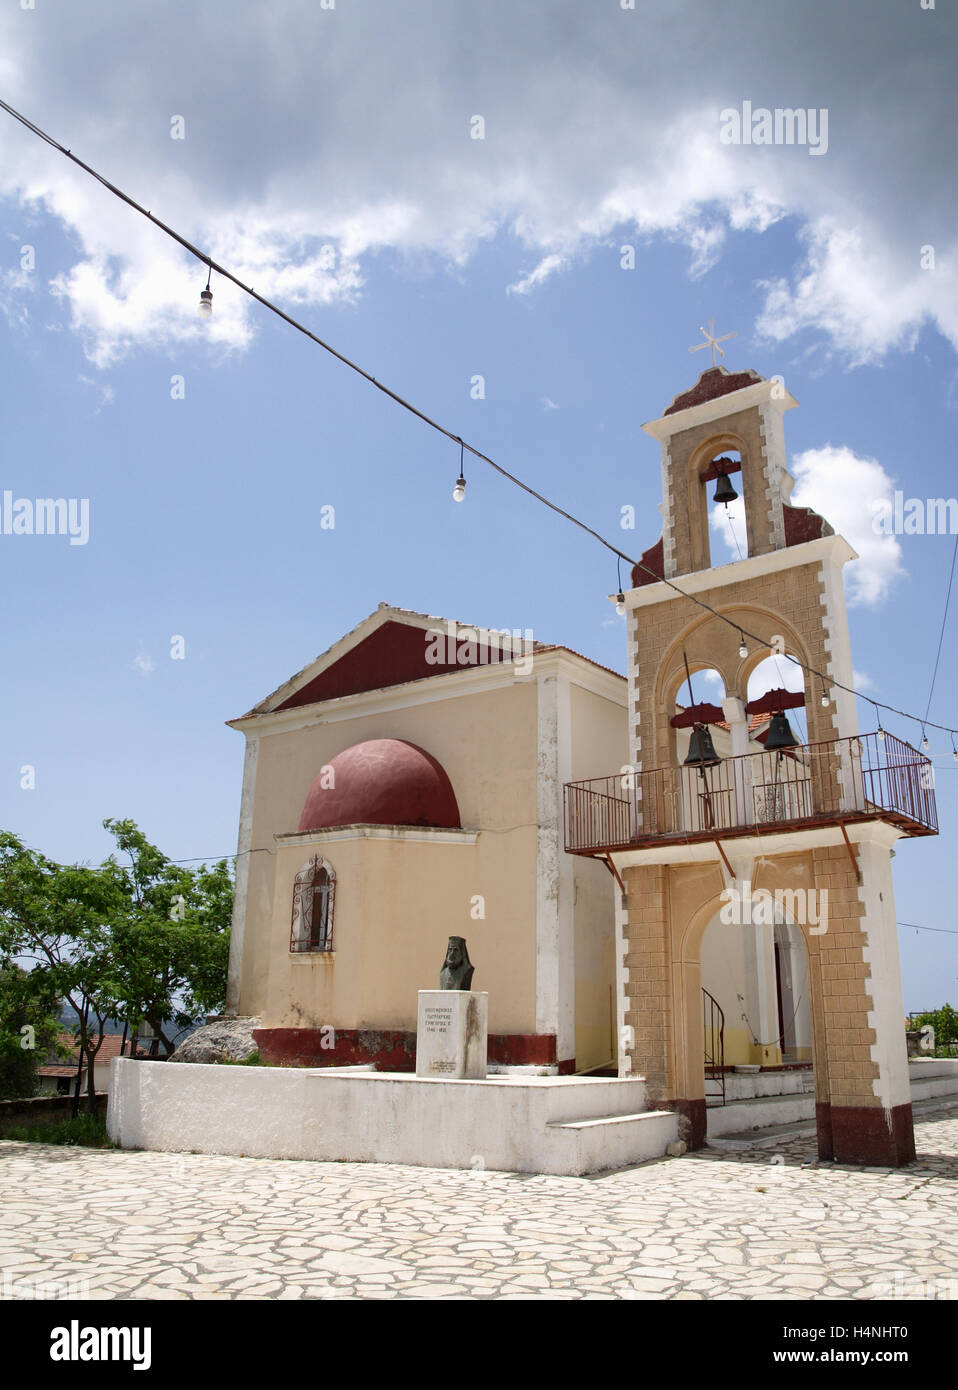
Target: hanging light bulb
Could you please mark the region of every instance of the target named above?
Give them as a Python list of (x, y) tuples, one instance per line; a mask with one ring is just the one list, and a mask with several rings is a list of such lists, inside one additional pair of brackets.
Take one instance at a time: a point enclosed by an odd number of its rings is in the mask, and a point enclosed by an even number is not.
[(206, 288), (201, 293), (198, 307), (198, 311), (201, 317), (207, 318), (211, 316), (213, 296), (210, 288), (211, 268), (210, 269)]
[(823, 708), (828, 708), (831, 702), (826, 688), (823, 685), (821, 696), (821, 704)]
[(877, 731), (877, 735), (880, 741), (884, 742), (886, 737), (885, 731), (882, 727), (879, 722), (878, 730)]
[(923, 751), (927, 752), (930, 747), (930, 743), (927, 734), (923, 734), (921, 747)]
[(748, 648), (742, 631), (740, 630), (739, 657), (745, 659), (748, 655)]
[(958, 747), (956, 747), (953, 738), (952, 742), (953, 744), (953, 757), (956, 762), (958, 762)]
[(616, 613), (620, 616), (625, 616), (626, 612), (625, 597), (623, 592), (621, 589), (617, 594), (615, 607)]
[(453, 492), (453, 499), (460, 503), (464, 500), (466, 487), (466, 481), (464, 475), (464, 445), (460, 438), (460, 466), (459, 475), (456, 481)]

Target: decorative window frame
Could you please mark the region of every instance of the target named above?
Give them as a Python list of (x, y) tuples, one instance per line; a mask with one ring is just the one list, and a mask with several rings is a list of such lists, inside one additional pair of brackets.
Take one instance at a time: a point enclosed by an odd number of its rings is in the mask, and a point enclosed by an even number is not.
[[(293, 886), (290, 940), (290, 954), (331, 954), (334, 949), (333, 938), (336, 873), (329, 861), (315, 853), (295, 874)], [(318, 924), (314, 918), (318, 895), (321, 902), (322, 919)]]

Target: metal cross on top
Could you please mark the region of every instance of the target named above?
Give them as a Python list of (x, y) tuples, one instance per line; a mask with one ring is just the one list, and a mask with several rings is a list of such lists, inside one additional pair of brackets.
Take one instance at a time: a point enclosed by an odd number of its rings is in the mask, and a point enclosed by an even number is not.
[(701, 326), (699, 330), (704, 336), (706, 341), (695, 345), (689, 348), (690, 354), (709, 346), (712, 354), (712, 366), (716, 366), (716, 352), (721, 357), (725, 356), (724, 350), (717, 344), (737, 336), (736, 332), (728, 333), (717, 338), (714, 335), (714, 319), (708, 319), (708, 329)]

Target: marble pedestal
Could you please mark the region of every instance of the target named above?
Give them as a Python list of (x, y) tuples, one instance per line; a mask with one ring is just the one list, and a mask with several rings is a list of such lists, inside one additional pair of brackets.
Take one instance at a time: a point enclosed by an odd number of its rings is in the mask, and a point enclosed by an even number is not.
[(444, 990), (419, 991), (416, 1061), (416, 1076), (422, 1078), (449, 1079), (482, 1079), (486, 1078), (488, 1035), (488, 994), (483, 992)]

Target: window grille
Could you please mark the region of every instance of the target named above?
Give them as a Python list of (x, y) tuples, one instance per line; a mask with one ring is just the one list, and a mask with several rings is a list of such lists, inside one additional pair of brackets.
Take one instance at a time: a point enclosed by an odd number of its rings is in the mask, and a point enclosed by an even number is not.
[(335, 872), (329, 863), (317, 854), (296, 875), (294, 882), (290, 950), (295, 953), (314, 952), (330, 952), (333, 948), (333, 914), (335, 890)]

